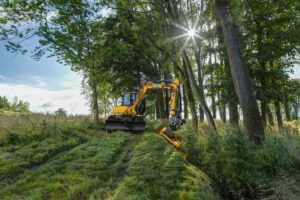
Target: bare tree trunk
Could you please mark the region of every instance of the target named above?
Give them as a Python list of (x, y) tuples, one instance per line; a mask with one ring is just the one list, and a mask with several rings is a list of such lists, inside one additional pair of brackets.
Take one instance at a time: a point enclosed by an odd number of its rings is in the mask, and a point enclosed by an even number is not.
[[(199, 49), (197, 50), (195, 45), (193, 43), (194, 52), (195, 60), (196, 58), (197, 68), (198, 83), (200, 90), (204, 91), (203, 90), (203, 81), (202, 72), (202, 68), (200, 60), (201, 52), (201, 45), (199, 45)], [(199, 114), (200, 122), (203, 122), (204, 120), (204, 113), (203, 108), (202, 110), (200, 103), (199, 106)], [(203, 5), (203, 2), (201, 2), (201, 5)]]
[(264, 99), (263, 101), (262, 99), (261, 104), (261, 112), (262, 122), (265, 129), (266, 127), (266, 120), (267, 110), (267, 106), (266, 108), (267, 105)]
[(219, 107), (220, 117), (223, 122), (226, 123), (226, 106), (225, 104), (221, 102), (221, 97), (222, 99), (224, 95), (222, 90), (218, 95), (218, 101), (222, 103), (219, 103)]
[(99, 127), (99, 117), (98, 104), (98, 100), (97, 87), (96, 82), (92, 82), (91, 85), (92, 90), (93, 106), (94, 122), (95, 126), (98, 127)]
[(161, 119), (160, 111), (159, 104), (159, 100), (156, 94), (155, 102), (156, 100), (155, 105), (156, 119), (156, 120)]
[(239, 118), (238, 114), (239, 116), (238, 111), (238, 104), (236, 102), (232, 101), (230, 101), (229, 104), (229, 118), (230, 124), (237, 127), (239, 125), (238, 122)]
[(199, 107), (199, 114), (200, 122), (203, 122), (204, 120), (204, 113), (203, 109), (202, 109), (200, 104), (198, 105)]
[(206, 103), (203, 90), (200, 89), (197, 84), (192, 69), (186, 50), (183, 50), (183, 57), (184, 61), (186, 64), (187, 71), (188, 73), (188, 77), (191, 84), (193, 90), (200, 105), (204, 112), (209, 124), (209, 126), (213, 134), (217, 134), (217, 132), (215, 124), (213, 118), (209, 109)]
[(287, 121), (291, 121), (292, 120), (290, 112), (290, 106), (288, 101), (287, 100), (284, 104), (285, 110), (285, 116)]
[(215, 96), (210, 97), (212, 98), (212, 106), (213, 118), (216, 119), (216, 107)]
[[(202, 72), (202, 68), (200, 60), (201, 51), (201, 47), (199, 44), (199, 49), (198, 51), (193, 43), (194, 51), (194, 55), (196, 59), (197, 67), (198, 83), (200, 90), (203, 90), (203, 81)], [(203, 122), (204, 118), (204, 114), (203, 110), (200, 105), (199, 103), (199, 114), (200, 122)], [(202, 3), (203, 5), (203, 2)]]
[[(264, 31), (259, 20), (255, 20), (256, 26), (257, 43), (258, 49), (258, 55), (263, 54), (263, 47)], [(266, 76), (266, 72), (265, 74), (266, 68), (266, 64), (264, 60), (259, 57), (258, 56), (258, 60), (261, 68), (260, 78), (261, 86), (261, 90), (264, 91), (266, 90), (266, 83), (267, 85)], [(262, 122), (265, 129), (266, 127), (266, 117), (267, 113), (266, 102), (263, 96), (262, 95), (261, 106), (261, 114)]]
[(159, 118), (163, 119), (167, 119), (165, 114), (167, 114), (163, 111), (165, 110), (164, 100), (163, 96), (164, 98), (164, 92), (165, 91), (161, 90), (157, 92), (161, 93), (159, 95), (159, 101), (160, 113), (161, 117)]
[[(167, 119), (169, 119), (169, 113), (170, 115), (169, 106), (170, 101), (169, 98), (169, 94), (168, 90), (165, 90), (165, 97), (166, 95), (165, 102), (165, 114)], [(164, 79), (167, 80), (169, 79), (168, 73), (169, 74), (166, 70), (164, 73)]]
[(278, 124), (278, 128), (280, 133), (283, 133), (283, 124), (281, 112), (280, 105), (279, 101), (276, 101), (274, 102), (276, 114)]
[(165, 90), (165, 98), (166, 96), (165, 101), (165, 113), (166, 119), (169, 119), (169, 112), (170, 114), (169, 109), (169, 94), (168, 90)]
[(240, 41), (238, 36), (238, 32), (237, 28), (232, 21), (234, 19), (230, 16), (229, 5), (228, 0), (216, 0), (216, 11), (221, 23), (222, 28), (229, 56), (232, 77), (235, 89), (238, 96), (241, 107), (242, 108), (244, 125), (250, 142), (255, 144), (261, 146), (265, 137), (264, 129), (257, 104), (249, 72), (243, 57), (242, 56), (242, 50), (240, 45)]
[[(215, 96), (213, 92), (212, 93), (211, 98), (212, 102), (211, 107), (214, 120), (215, 118), (216, 120), (216, 111)], [(212, 73), (211, 71), (210, 78), (211, 85), (214, 85), (213, 71)], [(209, 65), (212, 65), (212, 55), (213, 54), (209, 53)], [(209, 41), (209, 46), (211, 46), (210, 39)]]
[(196, 108), (194, 97), (192, 91), (191, 85), (189, 79), (186, 77), (188, 77), (186, 63), (183, 61), (184, 74), (182, 76), (184, 80), (188, 100), (189, 104), (190, 111), (192, 116), (192, 122), (194, 130), (198, 130), (198, 120)]
[(183, 98), (184, 104), (183, 102), (184, 110), (184, 119), (186, 119), (187, 121), (188, 117), (188, 108), (186, 95), (185, 86), (182, 86)]
[(273, 116), (271, 111), (270, 108), (269, 103), (267, 106), (267, 112), (269, 123), (271, 126), (274, 126)]

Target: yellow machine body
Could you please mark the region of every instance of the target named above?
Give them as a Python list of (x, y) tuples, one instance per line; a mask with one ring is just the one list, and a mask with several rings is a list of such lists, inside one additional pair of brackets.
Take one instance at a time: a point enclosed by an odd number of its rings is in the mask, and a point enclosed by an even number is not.
[(128, 115), (132, 114), (128, 111), (132, 108), (129, 106), (117, 106), (112, 112), (112, 114), (119, 115), (124, 115), (122, 114)]

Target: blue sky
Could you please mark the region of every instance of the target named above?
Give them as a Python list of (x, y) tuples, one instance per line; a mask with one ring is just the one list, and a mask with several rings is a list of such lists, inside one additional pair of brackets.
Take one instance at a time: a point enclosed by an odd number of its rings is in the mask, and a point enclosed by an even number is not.
[[(30, 108), (32, 111), (45, 112), (52, 112), (61, 107), (67, 110), (68, 113), (77, 114), (86, 114), (90, 112), (85, 96), (81, 95), (81, 81), (82, 77), (78, 74), (71, 71), (69, 66), (65, 66), (56, 62), (55, 58), (50, 58), (44, 57), (38, 61), (34, 60), (29, 53), (24, 55), (18, 54), (17, 55), (6, 51), (5, 47), (3, 42), (0, 42), (0, 96), (6, 96), (11, 100), (14, 96), (18, 96), (21, 99), (28, 101), (30, 104)], [(29, 41), (26, 47), (32, 46), (35, 42)]]

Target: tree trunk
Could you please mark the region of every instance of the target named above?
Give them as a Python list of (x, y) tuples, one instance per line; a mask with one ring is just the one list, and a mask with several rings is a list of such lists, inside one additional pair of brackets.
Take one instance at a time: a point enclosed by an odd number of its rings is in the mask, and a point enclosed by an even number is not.
[(202, 109), (200, 104), (198, 105), (199, 107), (199, 114), (200, 122), (203, 122), (204, 120), (204, 113), (203, 109)]
[[(213, 115), (213, 118), (216, 119), (216, 112), (215, 97), (213, 91), (211, 97), (212, 102), (211, 107)], [(214, 85), (213, 71), (212, 73), (211, 71), (210, 79), (211, 85)], [(209, 53), (209, 64), (211, 68), (212, 62), (212, 55), (213, 54)], [(209, 46), (211, 46), (210, 39), (209, 41)]]
[(270, 109), (269, 103), (267, 106), (267, 112), (269, 123), (271, 126), (274, 126), (273, 115)]
[(159, 104), (159, 99), (157, 95), (156, 94), (155, 103), (155, 108), (156, 116), (156, 120), (161, 119), (160, 111)]
[(285, 108), (285, 116), (287, 121), (291, 121), (292, 120), (291, 117), (290, 110), (290, 106), (288, 101), (287, 100), (284, 104)]
[[(165, 90), (165, 111), (166, 119), (169, 119), (170, 109), (169, 111), (169, 106), (170, 102), (168, 101), (170, 101), (169, 94), (168, 90)], [(169, 79), (168, 73), (166, 70), (164, 73), (164, 79), (167, 80)]]
[(207, 121), (208, 119), (209, 126), (213, 134), (217, 134), (216, 126), (215, 125), (213, 118), (209, 109), (206, 103), (206, 101), (204, 95), (204, 91), (199, 88), (196, 82), (189, 59), (187, 54), (186, 50), (183, 50), (182, 52), (183, 54), (183, 58), (185, 63), (186, 69), (187, 67), (188, 77), (190, 82), (193, 90), (199, 103), (205, 114)]
[(267, 105), (264, 99), (263, 101), (262, 99), (261, 104), (261, 115), (264, 128), (266, 128), (266, 120), (267, 110), (267, 106), (266, 108)]
[[(261, 86), (260, 90), (263, 92), (266, 91), (267, 86), (266, 77), (266, 72), (265, 74), (266, 68), (266, 64), (264, 60), (264, 59), (261, 58), (260, 55), (263, 55), (263, 43), (264, 31), (259, 20), (255, 20), (256, 26), (257, 43), (258, 49), (258, 61), (260, 65), (261, 70), (260, 77)], [(262, 122), (265, 129), (266, 127), (266, 115), (267, 115), (266, 103), (264, 94), (261, 94), (260, 97), (262, 99), (261, 102), (261, 114)]]
[(210, 97), (212, 98), (212, 106), (213, 118), (216, 119), (216, 107), (215, 96)]
[(238, 114), (239, 116), (238, 111), (238, 104), (236, 102), (232, 101), (230, 101), (229, 104), (229, 118), (230, 124), (237, 127), (239, 125), (238, 122), (239, 119)]
[(184, 111), (184, 119), (187, 120), (188, 118), (188, 108), (186, 94), (185, 90), (185, 86), (182, 86), (183, 99), (184, 103), (183, 101)]
[(189, 104), (190, 111), (192, 116), (192, 122), (194, 130), (198, 130), (198, 119), (196, 109), (194, 97), (192, 91), (191, 85), (189, 79), (187, 78), (188, 76), (186, 68), (186, 63), (183, 61), (184, 74), (182, 76), (184, 80), (188, 100)]
[(223, 95), (223, 91), (221, 91), (221, 96), (219, 93), (218, 96), (218, 101), (222, 103), (219, 103), (219, 107), (220, 117), (223, 122), (226, 123), (226, 106), (225, 104), (221, 102), (221, 98), (223, 98), (224, 94)]
[(163, 111), (165, 111), (164, 98), (163, 99), (164, 95), (164, 91), (162, 90), (160, 90), (159, 93), (160, 93), (159, 96), (159, 104), (161, 117), (159, 118), (163, 119), (167, 119), (165, 114), (167, 114)]
[(99, 123), (99, 117), (98, 104), (98, 100), (97, 87), (96, 82), (92, 82), (91, 85), (92, 90), (93, 106), (94, 122), (95, 126), (98, 128), (100, 126)]
[(283, 133), (283, 124), (281, 112), (280, 105), (279, 101), (276, 101), (274, 102), (276, 114), (277, 119), (278, 127), (280, 133)]
[[(203, 90), (203, 81), (202, 72), (202, 68), (200, 60), (201, 52), (201, 45), (199, 45), (199, 50), (197, 50), (195, 45), (193, 43), (194, 50), (194, 54), (196, 61), (197, 65), (197, 69), (198, 83), (200, 90)], [(204, 113), (203, 109), (202, 109), (200, 104), (198, 105), (199, 107), (199, 114), (200, 122), (203, 122), (204, 120)]]
[(169, 94), (168, 90), (165, 90), (165, 113), (166, 119), (169, 119), (169, 113), (170, 115), (169, 108)]
[(234, 84), (235, 89), (238, 96), (241, 107), (242, 108), (244, 125), (250, 142), (260, 146), (262, 145), (265, 138), (264, 128), (262, 122), (258, 108), (249, 72), (243, 57), (242, 56), (242, 50), (240, 45), (240, 41), (238, 36), (238, 32), (237, 28), (232, 21), (233, 19), (230, 15), (229, 6), (228, 1), (224, 0), (216, 0), (216, 8), (217, 14), (220, 20), (229, 56), (230, 65), (232, 77)]

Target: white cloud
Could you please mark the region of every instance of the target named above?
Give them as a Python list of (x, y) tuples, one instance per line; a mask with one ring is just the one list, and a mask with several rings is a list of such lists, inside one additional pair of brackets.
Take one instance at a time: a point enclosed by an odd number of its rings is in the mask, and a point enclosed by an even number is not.
[(6, 77), (5, 77), (1, 75), (0, 74), (0, 79), (6, 79)]
[(59, 108), (63, 108), (70, 114), (86, 114), (91, 113), (88, 106), (87, 101), (81, 93), (81, 86), (76, 86), (69, 88), (61, 90), (55, 90), (57, 91), (43, 89), (22, 84), (16, 84), (0, 83), (0, 94), (5, 96), (11, 100), (12, 100), (14, 96), (17, 96), (19, 99), (27, 101), (30, 103), (30, 110), (34, 112), (54, 112)]
[(53, 18), (57, 16), (58, 12), (56, 11), (49, 11), (51, 12), (47, 13), (47, 15), (46, 19), (48, 22)]
[(102, 9), (100, 12), (101, 15), (105, 17), (106, 17), (114, 12), (113, 11), (111, 8), (104, 8), (106, 9)]
[(47, 85), (47, 84), (41, 77), (37, 76), (32, 76), (32, 78), (37, 84), (37, 86), (42, 87), (48, 86)]

